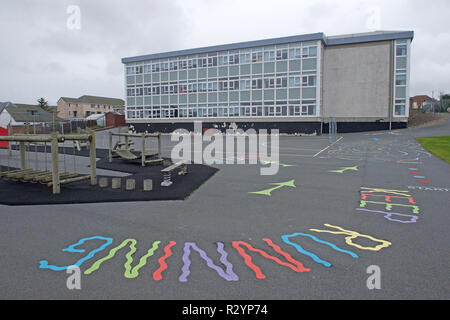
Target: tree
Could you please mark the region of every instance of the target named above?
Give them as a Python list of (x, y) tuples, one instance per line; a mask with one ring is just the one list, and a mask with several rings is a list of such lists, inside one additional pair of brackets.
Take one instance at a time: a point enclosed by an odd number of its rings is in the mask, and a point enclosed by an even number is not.
[(41, 97), (41, 98), (37, 100), (38, 104), (38, 106), (39, 106), (44, 109), (48, 108), (48, 103), (45, 99)]

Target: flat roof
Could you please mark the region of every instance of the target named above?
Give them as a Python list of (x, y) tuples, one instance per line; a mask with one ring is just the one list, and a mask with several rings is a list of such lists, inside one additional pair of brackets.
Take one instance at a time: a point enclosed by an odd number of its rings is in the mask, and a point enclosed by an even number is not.
[(220, 51), (232, 50), (256, 47), (274, 45), (286, 44), (294, 42), (315, 41), (320, 40), (327, 46), (334, 46), (339, 45), (361, 43), (392, 40), (399, 39), (414, 39), (414, 31), (374, 31), (376, 32), (361, 33), (328, 37), (323, 33), (317, 33), (284, 37), (261, 40), (242, 42), (230, 44), (210, 46), (191, 49), (181, 50), (159, 53), (122, 58), (122, 64), (130, 63), (156, 59), (161, 59), (198, 54), (203, 54)]

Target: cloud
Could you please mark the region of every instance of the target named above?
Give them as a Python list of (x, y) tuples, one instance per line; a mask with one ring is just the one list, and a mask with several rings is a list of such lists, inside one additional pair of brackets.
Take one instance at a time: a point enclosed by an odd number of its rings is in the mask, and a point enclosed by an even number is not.
[[(85, 94), (124, 97), (122, 57), (213, 45), (301, 34), (320, 32), (330, 35), (364, 32), (369, 31), (369, 7), (379, 8), (380, 28), (384, 30), (415, 30), (412, 51), (411, 94), (429, 94), (433, 91), (450, 91), (449, 73), (450, 69), (448, 54), (450, 47), (450, 35), (447, 25), (447, 14), (450, 10), (450, 2), (446, 0), (434, 0), (431, 4), (420, 0), (376, 1), (348, 0), (344, 1), (328, 0), (291, 1), (235, 0), (218, 1), (212, 0), (157, 0), (147, 1), (95, 0), (42, 0), (38, 1), (26, 0), (22, 1), (2, 1), (0, 5), (0, 36), (2, 40), (0, 90), (0, 101), (9, 100), (31, 104), (39, 97), (44, 96), (53, 104), (62, 96), (79, 96)], [(69, 5), (78, 5), (81, 11), (81, 30), (69, 30), (66, 25), (69, 15), (66, 11)]]

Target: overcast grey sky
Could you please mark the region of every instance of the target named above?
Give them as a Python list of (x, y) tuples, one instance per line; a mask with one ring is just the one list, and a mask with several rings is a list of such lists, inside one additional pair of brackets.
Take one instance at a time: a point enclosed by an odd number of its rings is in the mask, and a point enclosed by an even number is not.
[[(228, 43), (319, 32), (324, 32), (327, 36), (380, 30), (415, 30), (415, 38), (412, 45), (411, 95), (425, 94), (437, 96), (440, 91), (450, 92), (450, 30), (448, 19), (450, 0), (385, 0), (373, 1), (351, 0), (188, 0), (14, 0), (1, 0), (0, 5), (0, 37), (1, 41), (0, 58), (0, 100), (34, 104), (39, 97), (45, 97), (53, 106), (61, 96), (78, 97), (84, 94), (124, 98), (124, 78), (121, 58), (131, 56)], [(70, 5), (80, 6), (80, 30), (67, 28), (67, 21), (73, 16), (66, 11)]]

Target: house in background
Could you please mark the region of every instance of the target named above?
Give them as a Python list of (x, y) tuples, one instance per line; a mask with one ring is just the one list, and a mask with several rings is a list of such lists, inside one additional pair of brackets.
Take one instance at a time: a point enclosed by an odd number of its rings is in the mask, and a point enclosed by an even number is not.
[[(8, 135), (8, 126), (11, 126), (13, 132), (19, 132), (25, 130), (35, 131), (40, 132), (44, 126), (49, 126), (53, 123), (61, 121), (61, 120), (54, 112), (50, 112), (36, 105), (9, 103), (0, 105), (0, 135)], [(48, 110), (54, 109), (57, 107), (49, 107)]]
[(427, 112), (439, 112), (440, 110), (438, 103), (437, 105), (437, 100), (434, 99), (426, 95), (419, 95), (410, 98), (410, 110), (412, 113)]
[(84, 95), (78, 98), (62, 97), (58, 100), (57, 106), (58, 116), (64, 119), (75, 118), (85, 118), (91, 115), (96, 114), (104, 114), (108, 112), (112, 112), (124, 114), (124, 109), (125, 101), (121, 99), (94, 96)]

